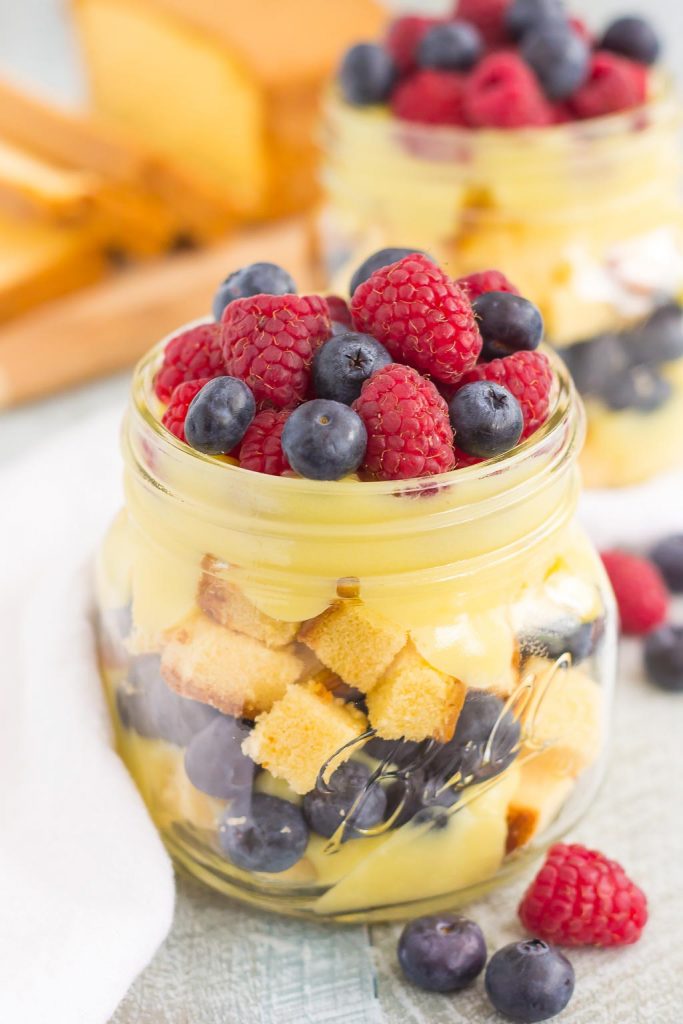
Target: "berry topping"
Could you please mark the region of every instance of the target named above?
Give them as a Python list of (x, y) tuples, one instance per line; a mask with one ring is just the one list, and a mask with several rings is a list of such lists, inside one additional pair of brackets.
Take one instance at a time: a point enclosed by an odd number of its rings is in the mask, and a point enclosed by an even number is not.
[(512, 0), (505, 16), (505, 22), (508, 33), (514, 40), (520, 40), (528, 33), (544, 23), (555, 21), (564, 22), (565, 18), (565, 7), (564, 0)]
[(622, 632), (631, 635), (644, 635), (664, 622), (668, 614), (670, 599), (663, 579), (659, 571), (653, 563), (645, 559), (620, 550), (612, 550), (602, 554), (602, 559), (614, 591), (620, 615)]
[(511, 0), (457, 0), (453, 16), (468, 22), (476, 26), (488, 45), (493, 46), (505, 43), (507, 33), (505, 25), (505, 13), (510, 4)]
[(510, 391), (520, 404), (524, 418), (524, 428), (521, 439), (527, 439), (547, 420), (553, 383), (553, 372), (547, 357), (541, 352), (521, 351), (502, 359), (479, 365), (464, 376), (458, 386), (463, 386), (476, 380), (488, 380), (502, 385)]
[(590, 60), (590, 46), (567, 24), (560, 21), (549, 21), (540, 25), (525, 35), (521, 45), (521, 54), (537, 76), (545, 94), (551, 100), (558, 101), (570, 97), (587, 79)]
[(320, 780), (314, 790), (305, 795), (303, 802), (303, 814), (311, 830), (326, 838), (331, 838), (344, 822), (348, 823), (343, 836), (345, 841), (357, 835), (356, 829), (368, 830), (383, 820), (386, 808), (386, 796), (381, 786), (376, 783), (370, 784), (371, 771), (367, 766), (358, 762), (346, 761), (335, 770), (327, 784)]
[(219, 327), (214, 324), (203, 324), (184, 331), (172, 338), (165, 347), (162, 364), (155, 378), (155, 393), (162, 402), (167, 403), (176, 387), (182, 383), (221, 376), (225, 371)]
[(647, 902), (643, 891), (631, 881), (619, 864), (608, 859), (602, 854), (579, 845), (558, 844), (551, 848), (545, 863), (527, 891), (519, 907), (520, 920), (528, 931), (545, 939), (566, 946), (589, 946), (608, 947), (632, 944), (638, 940), (648, 919)]
[(397, 68), (389, 52), (381, 46), (370, 43), (360, 43), (348, 50), (342, 62), (339, 78), (341, 90), (348, 103), (358, 106), (363, 106), (381, 103), (389, 98), (397, 77)]
[(185, 434), (187, 443), (196, 450), (211, 455), (228, 454), (240, 443), (256, 412), (254, 397), (244, 382), (232, 377), (220, 377), (208, 382), (191, 402), (185, 421)]
[(510, 450), (518, 444), (524, 427), (522, 411), (518, 402), (507, 389), (498, 384), (486, 381), (477, 381), (466, 385), (455, 394), (449, 404), (450, 419), (459, 448), (467, 455), (483, 459), (492, 458)]
[(683, 626), (668, 625), (654, 631), (646, 638), (644, 654), (645, 667), (648, 677), (653, 684), (662, 689), (671, 692), (683, 692)]
[(251, 795), (250, 800), (238, 801), (225, 812), (219, 827), (219, 843), (226, 856), (238, 867), (244, 870), (277, 873), (287, 870), (300, 860), (304, 853), (308, 842), (308, 830), (300, 808), (291, 802), (261, 793)]
[(446, 403), (433, 384), (410, 367), (390, 363), (364, 384), (360, 397), (354, 404), (354, 408), (364, 423), (367, 431), (368, 441), (364, 468), (371, 476), (381, 479), (409, 479), (447, 472), (454, 468), (453, 437)]
[(472, 304), (478, 323), (483, 342), (481, 357), (483, 361), (488, 361), (506, 356), (518, 351), (532, 351), (538, 347), (543, 337), (544, 326), (541, 314), (536, 306), (522, 297), (506, 292), (490, 291), (475, 299)]
[(622, 411), (631, 409), (644, 413), (654, 412), (660, 408), (670, 399), (673, 389), (671, 383), (653, 368), (648, 366), (639, 365), (626, 369), (605, 381), (601, 395), (608, 408), (614, 411)]
[(431, 261), (431, 256), (418, 249), (393, 247), (381, 249), (368, 257), (356, 270), (351, 279), (349, 289), (352, 297), (358, 287), (370, 278), (375, 271), (393, 264), (410, 255), (420, 255)]
[(663, 539), (652, 550), (650, 557), (658, 568), (670, 590), (675, 593), (683, 593), (683, 534), (676, 534)]
[(434, 25), (423, 35), (418, 48), (418, 62), (421, 67), (443, 70), (460, 71), (470, 70), (479, 60), (483, 52), (483, 41), (479, 32), (472, 24), (461, 21), (456, 21)]
[(285, 408), (303, 400), (308, 389), (311, 363), (316, 350), (330, 336), (331, 326), (325, 300), (319, 296), (282, 296), (258, 295), (254, 297), (234, 300), (226, 309), (221, 322), (226, 373), (244, 381), (251, 389), (257, 402)]
[(453, 738), (440, 750), (430, 766), (430, 771), (447, 782), (459, 772), (463, 780), (479, 783), (486, 781), (502, 773), (512, 762), (518, 754), (521, 734), (520, 724), (498, 696), (482, 690), (469, 690), (459, 717)]
[(295, 294), (297, 290), (296, 284), (288, 272), (276, 264), (265, 262), (258, 262), (240, 269), (230, 274), (217, 290), (213, 303), (213, 314), (216, 321), (221, 321), (226, 305), (238, 298), (246, 298), (261, 294), (280, 295)]
[(325, 298), (328, 310), (328, 314), (332, 322), (334, 332), (335, 326), (340, 326), (352, 327), (351, 313), (347, 302), (341, 297), (334, 295), (330, 295)]
[(464, 79), (462, 75), (451, 72), (432, 69), (425, 69), (414, 74), (399, 84), (391, 100), (391, 110), (397, 118), (416, 123), (442, 125), (466, 125), (463, 107)]
[(658, 36), (651, 24), (643, 18), (632, 16), (620, 17), (610, 24), (606, 31), (600, 44), (601, 49), (611, 51), (644, 64), (651, 65), (655, 63), (661, 53), (661, 44)]
[(520, 294), (518, 290), (501, 271), (494, 270), (476, 272), (455, 281), (466, 293), (472, 302), (481, 295), (490, 292), (504, 292), (516, 295)]
[(301, 476), (317, 480), (336, 480), (355, 472), (364, 460), (367, 443), (366, 429), (360, 417), (348, 406), (339, 402), (317, 399), (303, 404), (291, 413), (285, 424), (282, 434), (282, 447), (292, 469)]
[(485, 976), (486, 992), (495, 1009), (505, 1017), (523, 1024), (532, 1024), (550, 1019), (563, 1011), (574, 993), (575, 977), (573, 966), (565, 956), (538, 938), (525, 941), (512, 943), (496, 952), (489, 962)]
[(249, 734), (249, 728), (235, 719), (219, 714), (207, 727), (193, 737), (185, 753), (185, 771), (191, 783), (202, 792), (219, 799), (230, 799), (247, 794), (251, 791), (256, 766), (241, 750), (241, 745)]
[(185, 428), (185, 422), (190, 405), (194, 399), (209, 381), (205, 378), (180, 384), (173, 390), (168, 407), (162, 416), (162, 425), (181, 441), (186, 443)]
[(240, 466), (245, 469), (270, 475), (280, 476), (290, 471), (291, 468), (283, 451), (281, 441), (282, 433), (289, 414), (289, 410), (263, 410), (257, 414), (245, 434), (239, 449)]
[(471, 305), (465, 293), (425, 256), (412, 255), (377, 271), (355, 291), (352, 301), (352, 313), (357, 329), (372, 335), (385, 345), (395, 360), (404, 362), (446, 383), (454, 383), (475, 364), (481, 350), (482, 342)]
[(543, 94), (535, 75), (518, 55), (508, 52), (501, 52), (488, 55), (467, 78), (463, 92), (463, 107), (468, 123), (474, 127), (522, 128), (549, 125), (552, 121), (552, 108)]
[(647, 97), (647, 73), (645, 68), (641, 65), (604, 50), (594, 53), (588, 78), (571, 99), (572, 109), (579, 118), (588, 119), (607, 115), (638, 106), (644, 103)]
[(402, 971), (409, 980), (422, 989), (438, 992), (452, 992), (461, 990), (471, 984), (484, 968), (487, 954), (485, 939), (479, 926), (471, 920), (447, 913), (423, 917), (408, 923), (403, 930), (398, 945), (398, 958)]
[(314, 358), (312, 369), (313, 386), (316, 396), (349, 405), (359, 397), (363, 383), (380, 369), (388, 365), (392, 361), (387, 349), (369, 335), (349, 331), (335, 336), (325, 343), (317, 352)]
[(402, 74), (406, 74), (416, 69), (418, 48), (424, 35), (437, 23), (435, 19), (416, 16), (404, 16), (396, 19), (390, 24), (385, 42), (385, 46)]

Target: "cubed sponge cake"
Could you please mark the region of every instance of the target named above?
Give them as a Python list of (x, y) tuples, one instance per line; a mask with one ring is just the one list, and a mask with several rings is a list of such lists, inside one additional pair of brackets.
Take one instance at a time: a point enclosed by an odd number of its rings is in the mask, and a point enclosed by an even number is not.
[(317, 656), (320, 661), (348, 684), (367, 694), (372, 690), (406, 642), (408, 634), (375, 611), (369, 609), (360, 601), (351, 600), (338, 602), (320, 616), (304, 625), (299, 637)]
[(467, 691), (463, 683), (430, 667), (409, 643), (397, 656), (380, 682), (367, 697), (367, 704), (370, 721), (378, 736), (387, 739), (405, 739), (419, 741), (431, 737), (440, 742), (447, 742), (452, 739)]
[(519, 783), (508, 807), (507, 818), (508, 831), (506, 849), (508, 853), (526, 845), (538, 834), (544, 831), (557, 816), (574, 787), (574, 780), (565, 776), (556, 774), (545, 766), (541, 760), (535, 758), (522, 765), (519, 774)]
[(293, 641), (300, 626), (298, 622), (286, 622), (275, 619), (263, 613), (250, 601), (244, 595), (236, 585), (221, 577), (218, 572), (220, 564), (210, 556), (206, 556), (203, 561), (203, 573), (199, 584), (197, 600), (200, 608), (210, 617), (220, 624), (251, 637), (273, 648), (277, 648), (285, 646)]
[(181, 695), (210, 704), (224, 713), (252, 717), (271, 708), (274, 702), (283, 696), (288, 685), (298, 679), (302, 671), (302, 662), (289, 650), (272, 650), (252, 638), (219, 625), (205, 615), (193, 614), (166, 635), (162, 651), (161, 671), (167, 683)]
[(359, 710), (336, 699), (319, 683), (312, 682), (305, 685), (289, 685), (284, 696), (275, 703), (271, 710), (258, 718), (255, 727), (243, 744), (243, 752), (270, 772), (274, 777), (286, 781), (295, 793), (303, 795), (314, 788), (319, 774), (328, 761), (332, 760), (330, 767), (335, 768), (353, 754), (353, 746), (343, 748), (366, 730), (367, 724), (365, 717)]

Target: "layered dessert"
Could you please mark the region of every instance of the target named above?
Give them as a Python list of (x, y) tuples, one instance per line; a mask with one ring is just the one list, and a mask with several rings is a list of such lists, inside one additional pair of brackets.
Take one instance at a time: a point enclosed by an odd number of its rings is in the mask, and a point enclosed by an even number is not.
[(608, 368), (609, 388), (588, 381), (588, 431), (584, 467), (589, 484), (617, 485), (637, 482), (683, 459), (683, 449), (673, 425), (683, 414), (683, 335), (679, 304), (683, 281), (680, 184), (680, 108), (660, 61), (660, 43), (647, 21), (621, 17), (596, 35), (559, 0), (459, 1), (448, 18), (402, 17), (379, 42), (359, 42), (346, 54), (327, 104), (325, 184), (329, 199), (322, 218), (322, 242), (331, 276), (342, 289), (358, 261), (379, 246), (417, 246), (438, 259), (455, 277), (498, 266), (542, 309), (549, 342), (580, 362), (602, 363), (605, 344), (619, 350), (618, 370)]
[(580, 405), (562, 363), (543, 348), (541, 312), (499, 273), (454, 280), (422, 253), (407, 253), (393, 260), (380, 252), (357, 270), (350, 304), (337, 297), (301, 296), (285, 269), (260, 263), (233, 272), (216, 293), (213, 314), (152, 348), (137, 370), (124, 435), (126, 504), (103, 544), (97, 568), (101, 662), (121, 752), (172, 854), (192, 872), (222, 892), (283, 912), (343, 920), (400, 917), (465, 901), (515, 868), (570, 826), (590, 803), (603, 769), (614, 671), (615, 616), (601, 563), (573, 519), (583, 427)]

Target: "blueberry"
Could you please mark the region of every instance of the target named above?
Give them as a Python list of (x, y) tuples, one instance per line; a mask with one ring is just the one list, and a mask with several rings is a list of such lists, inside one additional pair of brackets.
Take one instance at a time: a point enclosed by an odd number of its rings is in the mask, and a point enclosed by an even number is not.
[(549, 1019), (560, 1013), (568, 1004), (573, 994), (575, 979), (573, 967), (565, 956), (541, 940), (532, 939), (513, 943), (496, 952), (489, 962), (485, 976), (486, 992), (495, 1009), (504, 1016), (524, 1024), (531, 1024)]
[(464, 781), (479, 783), (494, 777), (502, 772), (510, 765), (517, 755), (521, 733), (520, 725), (501, 699), (489, 692), (480, 690), (469, 690), (452, 739), (440, 749), (430, 767), (430, 771), (448, 782), (458, 771)]
[(462, 387), (449, 402), (449, 413), (457, 444), (467, 454), (481, 458), (492, 458), (514, 448), (520, 440), (524, 425), (523, 414), (519, 402), (504, 386), (488, 381), (476, 381)]
[(213, 314), (216, 321), (220, 320), (227, 305), (235, 299), (246, 298), (259, 294), (281, 295), (297, 293), (297, 286), (289, 273), (278, 265), (266, 262), (258, 262), (240, 269), (230, 274), (219, 287), (213, 301)]
[(645, 323), (638, 328), (624, 335), (624, 346), (632, 364), (656, 366), (683, 358), (683, 309), (676, 303), (672, 302), (658, 308)]
[(541, 626), (521, 635), (519, 639), (522, 658), (537, 656), (555, 661), (566, 654), (571, 655), (573, 664), (578, 665), (593, 654), (603, 633), (604, 623), (602, 619), (586, 622), (567, 617)]
[(371, 336), (354, 332), (347, 328), (345, 332), (335, 335), (317, 350), (312, 367), (312, 375), (315, 392), (318, 398), (327, 399), (349, 405), (359, 397), (363, 383), (377, 371), (392, 362), (392, 358), (384, 347)]
[(415, 741), (399, 740), (386, 740), (375, 736), (366, 742), (362, 751), (383, 763), (388, 763), (402, 767), (411, 764), (418, 764), (424, 744)]
[(484, 44), (481, 35), (474, 25), (462, 20), (434, 25), (422, 38), (418, 48), (418, 63), (421, 67), (457, 71), (469, 71), (481, 58), (484, 48)]
[(609, 50), (636, 61), (649, 65), (654, 64), (660, 55), (661, 49), (661, 44), (658, 36), (651, 24), (643, 18), (632, 16), (628, 16), (619, 18), (610, 24), (606, 31), (600, 44), (600, 49)]
[(683, 534), (670, 536), (660, 541), (653, 549), (650, 556), (661, 572), (670, 590), (675, 593), (683, 593)]
[(177, 746), (186, 746), (195, 734), (203, 729), (219, 715), (218, 711), (206, 704), (179, 696), (165, 682), (160, 671), (160, 658), (156, 655), (145, 655), (133, 659), (129, 672), (129, 690), (120, 690), (117, 695), (117, 705), (122, 722), (127, 727), (148, 738), (162, 738)]
[[(332, 837), (342, 824), (348, 820), (349, 826), (344, 833), (344, 840), (352, 838), (358, 829), (369, 829), (383, 820), (386, 808), (386, 797), (383, 789), (377, 782), (370, 784), (371, 771), (361, 762), (347, 761), (340, 765), (334, 772), (327, 785), (321, 783), (304, 797), (303, 808), (304, 817), (312, 830), (327, 838)], [(348, 817), (358, 799), (359, 801), (352, 818)]]
[(547, 97), (554, 101), (565, 99), (572, 95), (584, 82), (588, 74), (590, 59), (590, 49), (588, 43), (567, 24), (560, 21), (549, 21), (526, 33), (521, 46), (521, 56), (536, 74)]
[[(416, 824), (423, 820), (423, 812), (452, 807), (459, 801), (462, 792), (452, 787), (441, 788), (446, 780), (435, 774), (429, 774), (429, 769), (426, 765), (423, 769), (411, 770), (399, 775), (386, 789), (387, 807), (385, 820), (390, 821), (396, 813), (395, 819), (391, 821), (391, 828), (396, 829), (411, 821)], [(432, 819), (445, 826), (448, 822), (448, 817)]]
[(188, 444), (196, 450), (209, 455), (229, 454), (239, 444), (255, 416), (256, 408), (254, 396), (245, 382), (236, 378), (224, 376), (209, 381), (194, 398), (189, 407), (185, 422), (185, 433)]
[(646, 639), (644, 656), (646, 669), (648, 677), (653, 684), (664, 690), (672, 692), (683, 692), (683, 626), (667, 625), (649, 634)]
[(431, 259), (429, 255), (421, 250), (414, 248), (394, 248), (381, 249), (370, 256), (355, 270), (350, 283), (350, 292), (352, 296), (359, 286), (371, 277), (376, 271), (399, 261), (410, 255), (419, 254)]
[(318, 480), (337, 480), (356, 471), (364, 460), (367, 444), (367, 433), (361, 418), (351, 409), (343, 403), (321, 399), (317, 399), (305, 403), (292, 412), (285, 424), (281, 439), (282, 447), (292, 469), (302, 477)]
[(417, 918), (405, 926), (399, 940), (398, 949), (399, 963), (406, 977), (417, 986), (428, 991), (443, 992), (456, 992), (471, 984), (484, 968), (487, 954), (486, 945), (481, 929), (471, 920), (447, 913)]
[(633, 410), (644, 413), (651, 413), (662, 407), (670, 399), (672, 392), (671, 384), (653, 369), (646, 366), (635, 366), (614, 377), (606, 383), (602, 391), (602, 397), (606, 405), (613, 411)]
[(584, 341), (560, 350), (560, 354), (568, 366), (577, 388), (583, 396), (600, 396), (605, 388), (612, 379), (628, 368), (629, 358), (624, 344), (618, 336), (608, 334)]
[(193, 737), (185, 752), (185, 771), (190, 781), (196, 788), (213, 797), (221, 799), (231, 799), (251, 790), (256, 766), (241, 750), (241, 745), (250, 733), (249, 728), (234, 718), (221, 715)]
[(561, 0), (514, 0), (508, 8), (505, 17), (505, 22), (508, 33), (515, 40), (519, 40), (529, 31), (537, 27), (543, 22), (555, 20), (566, 21), (565, 3)]
[(224, 853), (235, 865), (243, 870), (270, 873), (278, 873), (286, 870), (298, 862), (304, 854), (308, 842), (309, 832), (301, 810), (296, 804), (266, 794), (254, 793), (249, 800), (238, 801), (226, 811), (219, 826), (219, 843)]
[(493, 291), (478, 296), (472, 304), (474, 311), (479, 322), (478, 326), (484, 343), (481, 355), (482, 362), (500, 358), (522, 350), (535, 350), (542, 340), (544, 327), (541, 313), (535, 305), (522, 297), (510, 293)]
[(347, 102), (353, 105), (362, 106), (382, 103), (389, 99), (397, 79), (398, 73), (397, 68), (390, 54), (380, 45), (369, 43), (359, 43), (348, 50), (343, 59), (339, 75), (339, 80), (342, 93)]

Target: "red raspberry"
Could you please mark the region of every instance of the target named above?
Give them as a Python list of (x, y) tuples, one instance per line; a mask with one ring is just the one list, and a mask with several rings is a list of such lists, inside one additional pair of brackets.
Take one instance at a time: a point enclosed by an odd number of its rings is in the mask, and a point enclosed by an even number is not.
[(522, 295), (519, 291), (502, 272), (495, 270), (491, 270), (471, 274), (455, 281), (465, 291), (471, 302), (481, 295), (493, 291), (499, 291), (517, 295)]
[(466, 79), (463, 92), (463, 109), (468, 123), (475, 127), (496, 127), (508, 129), (545, 126), (552, 122), (553, 111), (532, 71), (516, 53), (502, 52), (489, 54)]
[(240, 466), (251, 471), (272, 475), (280, 476), (291, 469), (281, 445), (281, 436), (291, 410), (277, 410), (268, 409), (257, 413), (245, 434), (239, 449)]
[(524, 927), (535, 936), (560, 945), (610, 947), (627, 945), (637, 942), (648, 919), (647, 899), (642, 890), (631, 881), (619, 864), (596, 851), (591, 851), (580, 845), (557, 844), (550, 849), (545, 863), (527, 891), (519, 907), (519, 916)]
[(471, 467), (482, 463), (486, 460), (468, 454), (461, 450), (456, 444), (454, 447), (454, 451), (456, 466), (457, 469), (462, 469)]
[(416, 73), (399, 84), (391, 98), (391, 110), (397, 118), (415, 123), (461, 125), (466, 125), (463, 109), (464, 76), (453, 72), (426, 69)]
[(347, 302), (341, 297), (334, 295), (326, 296), (326, 302), (329, 316), (332, 321), (352, 327), (351, 313)]
[(645, 66), (607, 51), (597, 51), (593, 56), (589, 77), (582, 87), (575, 93), (571, 100), (572, 109), (579, 118), (586, 119), (603, 116), (640, 106), (647, 99), (648, 83), (648, 72)]
[(170, 402), (162, 418), (163, 425), (182, 442), (186, 442), (184, 427), (185, 421), (190, 404), (194, 398), (204, 386), (210, 378), (202, 378), (202, 379), (181, 383), (174, 390), (171, 396)]
[(473, 23), (479, 30), (488, 44), (492, 46), (500, 45), (506, 41), (507, 35), (503, 16), (513, 0), (457, 0), (454, 12), (455, 18)]
[(397, 362), (404, 362), (446, 383), (458, 381), (461, 375), (475, 365), (482, 348), (482, 341), (470, 303), (463, 291), (425, 256), (414, 254), (379, 270), (355, 290), (351, 305), (354, 324), (359, 331), (370, 334), (384, 344)]
[(548, 418), (551, 392), (554, 378), (551, 366), (546, 356), (538, 351), (520, 351), (504, 358), (481, 364), (463, 376), (459, 383), (459, 387), (472, 381), (485, 380), (496, 382), (507, 388), (517, 399), (520, 403), (524, 417), (524, 428), (522, 439), (529, 438)]
[(422, 39), (429, 29), (437, 23), (438, 19), (416, 16), (406, 16), (395, 19), (390, 24), (385, 41), (385, 47), (392, 57), (400, 72), (405, 74), (415, 70), (417, 49)]
[(172, 338), (165, 347), (163, 361), (155, 380), (155, 393), (162, 402), (167, 403), (176, 387), (181, 383), (203, 378), (208, 380), (223, 375), (225, 371), (219, 325), (213, 323), (198, 326), (185, 331)]
[(378, 479), (408, 479), (445, 473), (454, 468), (453, 435), (446, 403), (433, 384), (410, 367), (397, 364), (391, 364), (372, 376), (363, 386), (360, 396), (352, 406), (364, 422), (368, 435), (368, 444), (364, 469)]
[(261, 295), (233, 300), (226, 308), (221, 323), (226, 372), (245, 381), (250, 387), (258, 403), (283, 408), (296, 404), (304, 399), (308, 387), (311, 363), (316, 350), (330, 336), (331, 326), (325, 299), (319, 296)]
[(663, 623), (667, 618), (670, 601), (669, 593), (661, 573), (653, 562), (617, 549), (602, 554), (602, 559), (614, 591), (619, 609), (622, 632), (631, 635), (644, 635)]

